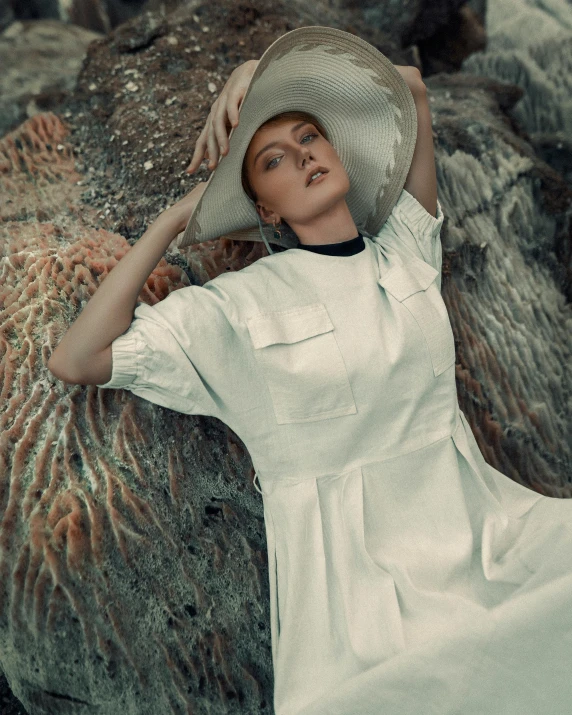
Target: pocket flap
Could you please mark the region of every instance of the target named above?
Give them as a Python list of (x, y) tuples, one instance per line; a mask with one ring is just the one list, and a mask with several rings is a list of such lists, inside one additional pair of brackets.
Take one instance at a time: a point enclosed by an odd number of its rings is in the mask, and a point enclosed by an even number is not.
[(324, 304), (318, 303), (288, 310), (255, 315), (246, 321), (254, 347), (260, 348), (277, 343), (292, 343), (333, 330), (334, 328)]
[(439, 272), (433, 267), (422, 260), (412, 259), (403, 264), (397, 264), (390, 268), (383, 276), (378, 279), (378, 283), (398, 300), (402, 301), (414, 293), (427, 289), (437, 276)]

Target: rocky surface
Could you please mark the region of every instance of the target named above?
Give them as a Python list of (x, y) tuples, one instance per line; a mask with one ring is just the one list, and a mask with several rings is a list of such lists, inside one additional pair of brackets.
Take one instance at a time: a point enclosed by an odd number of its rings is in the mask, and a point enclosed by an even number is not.
[(73, 91), (80, 68), (90, 42), (101, 37), (101, 35), (78, 27), (51, 20), (33, 22), (13, 22), (0, 36), (0, 66), (4, 69), (0, 74), (0, 137), (29, 117), (43, 111), (55, 108), (63, 101), (67, 93)]
[(535, 152), (561, 174), (572, 188), (572, 5), (566, 0), (554, 0), (549, 3), (531, 3), (512, 0), (497, 0), (487, 8), (486, 24), (489, 29), (487, 47), (464, 60), (462, 64), (463, 73), (485, 76), (521, 87), (524, 91), (521, 99), (513, 109), (512, 115), (524, 131)]
[(100, 33), (106, 33), (141, 12), (142, 7), (146, 5), (146, 0), (0, 0), (0, 31), (14, 20), (27, 20), (50, 19), (75, 25)]
[(0, 712), (3, 715), (27, 715), (27, 712), (21, 703), (13, 694), (9, 687), (8, 682), (3, 674), (0, 671)]
[[(127, 392), (72, 385), (56, 380), (45, 367), (52, 350), (107, 274), (160, 212), (209, 173), (203, 170), (192, 180), (183, 172), (213, 101), (236, 64), (259, 55), (281, 34), (300, 25), (323, 24), (352, 29), (379, 47), (397, 65), (422, 61), (418, 46), (401, 49), (393, 38), (367, 24), (361, 8), (226, 2), (145, 13), (89, 45), (76, 87), (50, 112), (37, 112), (0, 142), (0, 285), (0, 666), (28, 713), (250, 713), (273, 712), (266, 550), (261, 499), (252, 485), (252, 466), (245, 446), (222, 422), (201, 416), (188, 416), (158, 407)], [(444, 250), (443, 291), (456, 339), (458, 397), (487, 461), (514, 480), (548, 496), (571, 498), (570, 394), (571, 286), (570, 278), (572, 194), (564, 176), (538, 155), (515, 111), (531, 88), (470, 72), (442, 73), (437, 53), (425, 75), (433, 117), (439, 195), (446, 217), (441, 236)], [(238, 270), (266, 253), (263, 244), (235, 244), (224, 237), (180, 252), (173, 244), (148, 279), (138, 299), (153, 304), (184, 285), (201, 284), (225, 270)], [(456, 39), (457, 62), (481, 41)], [(477, 15), (464, 9), (465, 26), (478, 28)], [(554, 92), (553, 114), (563, 112)]]

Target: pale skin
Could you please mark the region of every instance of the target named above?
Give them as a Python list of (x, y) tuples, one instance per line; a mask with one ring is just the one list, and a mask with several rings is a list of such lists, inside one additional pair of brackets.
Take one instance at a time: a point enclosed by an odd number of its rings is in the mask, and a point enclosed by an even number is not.
[[(287, 120), (277, 125), (268, 125), (255, 134), (247, 150), (246, 165), (251, 184), (258, 198), (257, 208), (262, 220), (268, 223), (280, 223), (281, 218), (288, 222), (302, 244), (315, 245), (344, 241), (356, 237), (358, 232), (345, 199), (350, 187), (349, 178), (334, 147), (322, 136), (314, 125), (296, 120)], [(308, 172), (315, 173), (322, 167), (328, 171), (318, 183), (306, 186)], [(258, 154), (270, 142), (278, 142), (277, 146)]]
[[(215, 169), (220, 159), (228, 154), (229, 148), (228, 130), (238, 124), (240, 105), (258, 63), (258, 60), (250, 60), (234, 70), (218, 98), (214, 103), (207, 121), (197, 140), (194, 155), (187, 169), (188, 174), (197, 170), (204, 159), (208, 159), (208, 169)], [(432, 216), (436, 216), (437, 187), (433, 143), (433, 135), (430, 109), (426, 88), (419, 70), (414, 66), (393, 66), (400, 73), (411, 91), (417, 111), (418, 129), (415, 150), (404, 187)]]
[[(348, 177), (333, 147), (311, 124), (299, 127), (293, 134), (290, 130), (298, 122), (290, 121), (265, 128), (256, 133), (248, 149), (246, 158), (252, 185), (258, 196), (257, 208), (263, 220), (270, 223), (287, 220), (302, 242), (310, 244), (348, 240), (358, 233), (345, 201), (349, 185)], [(112, 342), (129, 328), (138, 297), (148, 277), (177, 235), (184, 230), (208, 182), (202, 182), (173, 206), (160, 214), (143, 235), (110, 272), (65, 334), (48, 361), (47, 368), (60, 380), (74, 384), (102, 384), (110, 380), (112, 373)], [(191, 174), (208, 154), (211, 169), (215, 169), (220, 156), (228, 153), (228, 129), (238, 124), (240, 105), (258, 61), (252, 60), (235, 69), (214, 104), (206, 124), (197, 140), (193, 157), (187, 171)], [(418, 137), (412, 164), (405, 187), (434, 216), (437, 196), (430, 113), (421, 76), (416, 67), (397, 67), (412, 91), (418, 111)], [(326, 179), (312, 187), (305, 186), (307, 172), (320, 164), (329, 169)], [(279, 146), (272, 148), (254, 163), (255, 154), (269, 141), (279, 141)], [(272, 161), (272, 169), (265, 168)]]

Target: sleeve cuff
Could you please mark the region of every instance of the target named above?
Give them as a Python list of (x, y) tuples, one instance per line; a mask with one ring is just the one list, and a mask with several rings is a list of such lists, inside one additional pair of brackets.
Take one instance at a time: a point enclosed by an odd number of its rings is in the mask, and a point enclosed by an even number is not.
[(108, 382), (96, 385), (101, 388), (124, 388), (134, 382), (137, 376), (138, 372), (137, 358), (140, 352), (140, 347), (139, 342), (133, 335), (123, 334), (115, 339), (111, 344), (112, 352), (112, 375)]
[(436, 216), (432, 216), (418, 200), (404, 188), (396, 204), (395, 208), (404, 224), (410, 227), (413, 233), (424, 236), (436, 237), (439, 233), (443, 223), (444, 215), (438, 198)]

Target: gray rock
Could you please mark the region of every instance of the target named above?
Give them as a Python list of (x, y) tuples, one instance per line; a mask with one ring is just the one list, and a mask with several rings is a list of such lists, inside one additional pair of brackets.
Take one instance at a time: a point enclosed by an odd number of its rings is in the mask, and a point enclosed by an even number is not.
[(3, 70), (0, 74), (0, 137), (27, 118), (47, 109), (55, 108), (63, 100), (65, 93), (73, 90), (89, 44), (102, 35), (75, 26), (52, 20), (18, 22), (11, 23), (0, 36), (0, 65)]
[(99, 33), (105, 33), (138, 14), (146, 3), (146, 0), (0, 0), (0, 9), (5, 6), (15, 19), (22, 20), (51, 19), (74, 24)]
[(572, 187), (572, 5), (565, 0), (552, 0), (548, 2), (528, 2), (524, 0), (496, 0), (488, 5), (486, 19), (488, 42), (485, 50), (474, 54), (464, 61), (462, 72), (486, 76), (521, 87), (524, 91), (522, 98), (511, 111), (511, 115), (528, 135), (530, 141), (537, 153), (565, 178)]

